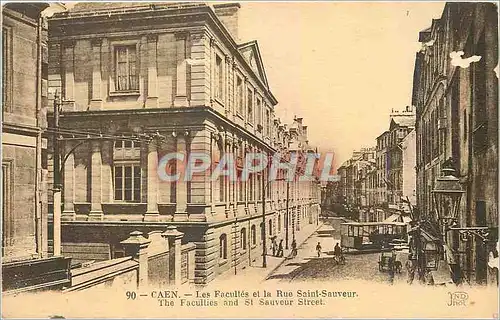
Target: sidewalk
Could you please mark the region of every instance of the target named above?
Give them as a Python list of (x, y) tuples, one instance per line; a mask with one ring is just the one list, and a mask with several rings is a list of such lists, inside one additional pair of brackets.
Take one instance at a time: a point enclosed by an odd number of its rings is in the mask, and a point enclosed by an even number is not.
[[(245, 268), (237, 270), (237, 275), (232, 272), (227, 272), (219, 276), (208, 284), (207, 287), (228, 285), (238, 283), (250, 283), (257, 284), (264, 281), (288, 259), (286, 257), (291, 254), (291, 249), (289, 244), (289, 249), (285, 251), (285, 257), (275, 257), (269, 254), (266, 256), (267, 260), (267, 268), (262, 268), (262, 258), (260, 257), (250, 266), (246, 266)], [(299, 248), (302, 244), (314, 234), (317, 230), (323, 226), (322, 222), (318, 225), (314, 224), (306, 225), (299, 231), (295, 235), (296, 241)], [(290, 236), (290, 245), (292, 240)]]
[[(289, 257), (281, 262), (273, 271), (269, 273), (265, 280), (277, 280), (285, 278), (290, 275), (304, 264), (308, 262), (312, 259), (331, 259), (330, 252), (334, 245), (335, 241), (331, 236), (327, 235), (335, 230), (329, 225), (320, 223), (319, 227), (307, 237), (301, 240), (297, 239), (298, 245), (298, 252), (297, 256), (293, 258)], [(322, 255), (318, 258), (315, 254), (315, 247), (317, 242), (320, 242), (322, 247)], [(307, 241), (315, 234), (317, 234), (317, 241)], [(321, 236), (322, 233), (326, 236)]]

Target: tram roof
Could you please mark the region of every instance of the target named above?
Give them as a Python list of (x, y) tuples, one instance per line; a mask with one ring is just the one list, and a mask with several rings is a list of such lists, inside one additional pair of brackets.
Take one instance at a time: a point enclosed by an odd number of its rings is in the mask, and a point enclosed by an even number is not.
[(403, 226), (408, 225), (404, 222), (344, 222), (346, 223), (341, 223), (341, 225), (358, 226), (358, 227), (367, 226), (377, 226), (390, 225)]

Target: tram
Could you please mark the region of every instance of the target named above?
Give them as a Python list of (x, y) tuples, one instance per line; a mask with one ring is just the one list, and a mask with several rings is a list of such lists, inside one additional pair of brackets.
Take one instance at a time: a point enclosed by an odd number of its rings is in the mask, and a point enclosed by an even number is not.
[(347, 252), (352, 249), (360, 251), (369, 250), (379, 250), (383, 248), (390, 248), (391, 245), (395, 243), (407, 241), (407, 224), (403, 222), (347, 222), (341, 224), (341, 241), (340, 243), (342, 250)]

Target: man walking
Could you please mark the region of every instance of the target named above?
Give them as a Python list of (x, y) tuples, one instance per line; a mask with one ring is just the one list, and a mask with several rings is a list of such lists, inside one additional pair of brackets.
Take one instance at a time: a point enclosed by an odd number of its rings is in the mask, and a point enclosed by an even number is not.
[(316, 248), (317, 254), (319, 258), (321, 254), (321, 252), (322, 246), (321, 248), (320, 242), (318, 242)]
[(279, 243), (277, 253), (277, 257), (283, 257), (284, 253), (283, 255), (283, 240), (281, 239)]
[(407, 283), (411, 285), (412, 284), (414, 279), (416, 266), (415, 264), (415, 260), (413, 259), (413, 255), (409, 254), (408, 259), (405, 264), (405, 267), (407, 271), (407, 277), (408, 275)]

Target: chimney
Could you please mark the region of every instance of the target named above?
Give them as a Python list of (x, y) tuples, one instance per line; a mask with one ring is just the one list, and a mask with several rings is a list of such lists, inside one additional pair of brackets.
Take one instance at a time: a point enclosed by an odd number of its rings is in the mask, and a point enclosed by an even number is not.
[(215, 12), (217, 16), (221, 21), (232, 36), (235, 41), (239, 43), (238, 24), (238, 12), (241, 7), (239, 3), (225, 3), (223, 4), (214, 4), (213, 7)]

